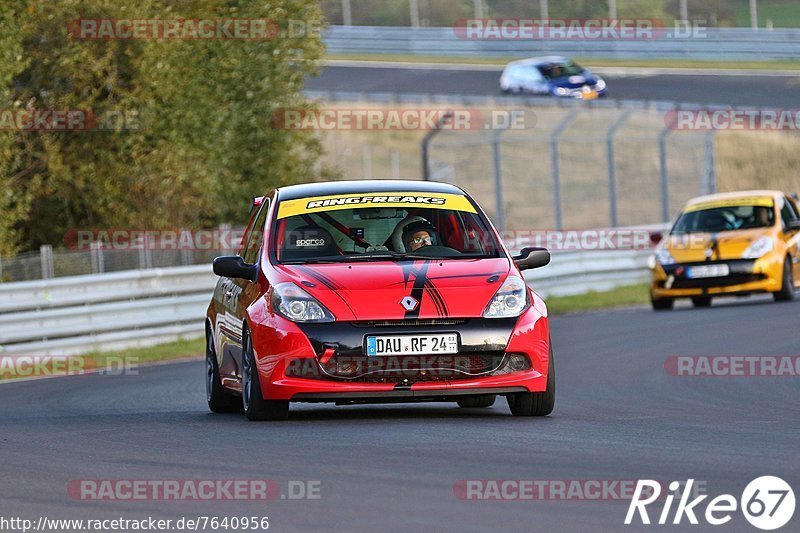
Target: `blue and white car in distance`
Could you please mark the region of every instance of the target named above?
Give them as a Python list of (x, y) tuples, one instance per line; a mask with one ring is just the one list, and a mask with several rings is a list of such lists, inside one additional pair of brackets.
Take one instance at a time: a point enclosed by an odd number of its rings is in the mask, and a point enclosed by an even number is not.
[(608, 92), (607, 85), (603, 79), (571, 60), (561, 56), (547, 56), (521, 60), (512, 62), (507, 65), (500, 79), (501, 90), (507, 94), (522, 94), (549, 95), (589, 100), (606, 96)]

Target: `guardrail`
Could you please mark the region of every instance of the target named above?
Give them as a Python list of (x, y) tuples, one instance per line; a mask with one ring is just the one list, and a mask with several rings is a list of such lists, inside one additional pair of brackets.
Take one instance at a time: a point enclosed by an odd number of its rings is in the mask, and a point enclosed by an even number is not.
[(68, 355), (97, 350), (113, 350), (133, 346), (146, 346), (179, 339), (197, 338), (203, 335), (203, 319), (216, 279), (209, 265), (200, 265), (70, 277), (14, 283), (0, 284), (0, 354), (51, 354)]
[(647, 268), (647, 259), (653, 253), (649, 250), (614, 250), (608, 251), (565, 252), (552, 254), (551, 264), (541, 269), (525, 271), (524, 276), (526, 280), (542, 298), (554, 296), (564, 296), (582, 294), (592, 291), (607, 291), (619, 286), (641, 283), (649, 280), (649, 272)]
[(673, 59), (755, 61), (790, 59), (800, 58), (800, 30), (791, 29), (757, 30), (742, 28), (701, 28), (701, 32), (686, 37), (670, 28), (649, 39), (538, 39), (476, 40), (459, 38), (452, 27), (419, 28), (370, 26), (329, 26), (323, 38), (329, 54), (388, 54), (448, 56), (507, 57), (523, 57), (555, 54), (576, 56), (627, 59), (656, 58)]
[[(62, 278), (0, 285), (0, 354), (11, 355), (71, 355), (97, 350), (112, 350), (135, 346), (146, 346), (179, 339), (198, 338), (204, 334), (203, 319), (216, 279), (208, 265)], [(578, 294), (593, 290), (607, 290), (615, 287), (644, 281), (647, 277), (646, 264), (648, 250), (627, 250), (623, 251), (596, 251), (554, 253), (551, 266), (525, 273), (526, 280), (543, 296)]]

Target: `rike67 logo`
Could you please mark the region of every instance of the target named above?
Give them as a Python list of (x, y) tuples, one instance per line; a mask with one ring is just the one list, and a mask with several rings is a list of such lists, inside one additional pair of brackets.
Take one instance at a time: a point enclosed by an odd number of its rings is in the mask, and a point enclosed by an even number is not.
[[(704, 513), (701, 505), (709, 495), (700, 495), (691, 500), (693, 479), (688, 479), (683, 490), (678, 492), (684, 484), (677, 481), (671, 482), (668, 487), (670, 492), (663, 500), (663, 506), (655, 522), (661, 525), (669, 523), (676, 525), (681, 524), (684, 515), (690, 524), (698, 525), (698, 514), (710, 525), (724, 525), (732, 520), (738, 508), (750, 524), (761, 530), (775, 530), (787, 524), (793, 516), (796, 502), (794, 493), (790, 485), (780, 478), (773, 476), (763, 476), (753, 480), (747, 485), (738, 501), (733, 495), (723, 494), (715, 497), (706, 503)], [(635, 523), (637, 514), (642, 524), (651, 524), (651, 520), (647, 507), (661, 498), (661, 484), (654, 480), (638, 480), (624, 523), (628, 525)], [(672, 507), (676, 497), (678, 501), (673, 514)]]

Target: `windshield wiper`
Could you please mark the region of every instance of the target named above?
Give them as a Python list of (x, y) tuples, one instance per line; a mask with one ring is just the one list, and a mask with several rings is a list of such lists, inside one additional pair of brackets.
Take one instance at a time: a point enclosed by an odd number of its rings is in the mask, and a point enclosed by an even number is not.
[(354, 255), (345, 257), (343, 261), (369, 261), (371, 260), (380, 261), (402, 259), (427, 260), (434, 260), (443, 259), (443, 257), (437, 257), (407, 253), (393, 252), (388, 253)]

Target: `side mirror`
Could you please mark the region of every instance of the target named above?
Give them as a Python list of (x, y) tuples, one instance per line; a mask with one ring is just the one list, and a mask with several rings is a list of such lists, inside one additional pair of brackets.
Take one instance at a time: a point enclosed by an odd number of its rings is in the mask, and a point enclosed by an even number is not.
[(515, 263), (520, 270), (524, 270), (538, 268), (545, 266), (550, 263), (551, 255), (545, 248), (529, 247), (531, 248), (523, 248), (518, 256), (514, 256), (513, 259)]
[(659, 232), (650, 232), (649, 237), (650, 243), (654, 246), (658, 245), (663, 239), (663, 234)]
[(250, 281), (256, 281), (257, 265), (245, 263), (242, 257), (238, 256), (220, 256), (213, 259), (213, 272), (218, 276), (236, 279), (242, 279)]

